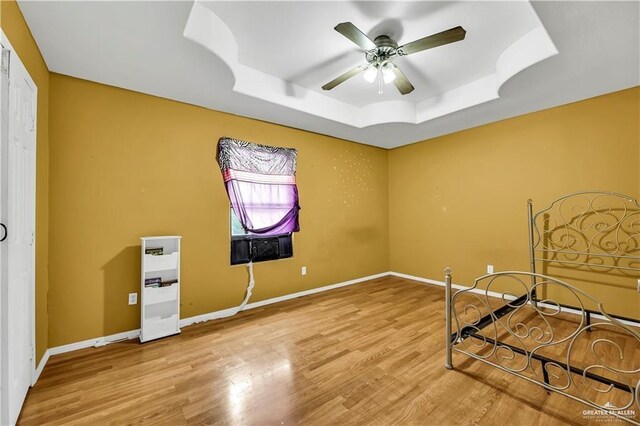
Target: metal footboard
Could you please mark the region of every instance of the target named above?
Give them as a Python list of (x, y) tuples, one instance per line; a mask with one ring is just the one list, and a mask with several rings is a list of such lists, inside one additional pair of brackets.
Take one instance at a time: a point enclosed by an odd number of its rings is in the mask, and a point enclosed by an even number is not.
[[(535, 273), (515, 271), (500, 272), (479, 277), (471, 287), (464, 287), (453, 293), (451, 270), (447, 268), (445, 277), (446, 287), (445, 319), (446, 323), (446, 368), (453, 369), (453, 352), (463, 354), (596, 409), (636, 425), (640, 424), (640, 330), (626, 324), (607, 312), (602, 304), (585, 292), (561, 280)], [(537, 298), (536, 294), (556, 295), (543, 299)], [(556, 299), (570, 302), (560, 304)], [(587, 324), (587, 310), (591, 315)], [(590, 304), (596, 309), (586, 309)]]

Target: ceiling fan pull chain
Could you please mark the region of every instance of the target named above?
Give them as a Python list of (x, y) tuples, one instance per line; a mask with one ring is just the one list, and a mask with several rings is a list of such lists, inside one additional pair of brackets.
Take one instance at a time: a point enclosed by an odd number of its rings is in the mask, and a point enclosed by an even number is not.
[(379, 80), (378, 94), (383, 94), (384, 84), (383, 74), (382, 73), (380, 67), (378, 70), (378, 82)]

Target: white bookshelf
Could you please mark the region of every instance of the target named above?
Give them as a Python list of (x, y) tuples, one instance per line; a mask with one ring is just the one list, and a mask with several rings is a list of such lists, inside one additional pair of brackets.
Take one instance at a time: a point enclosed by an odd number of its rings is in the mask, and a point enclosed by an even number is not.
[[(141, 238), (141, 328), (140, 341), (144, 342), (180, 333), (179, 323), (180, 315), (180, 236), (155, 236)], [(169, 286), (154, 288), (145, 285), (145, 279), (160, 278), (162, 282), (177, 280), (177, 282)], [(149, 248), (162, 248), (162, 255), (145, 254)]]

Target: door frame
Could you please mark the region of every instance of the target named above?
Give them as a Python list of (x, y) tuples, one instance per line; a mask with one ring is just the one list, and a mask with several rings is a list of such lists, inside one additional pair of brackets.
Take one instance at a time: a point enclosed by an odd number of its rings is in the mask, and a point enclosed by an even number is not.
[[(9, 73), (16, 68), (21, 68), (28, 83), (33, 89), (33, 125), (32, 140), (33, 152), (32, 156), (33, 202), (32, 220), (33, 226), (33, 238), (31, 266), (31, 284), (29, 289), (30, 297), (29, 309), (31, 323), (30, 327), (31, 355), (31, 369), (30, 385), (35, 384), (36, 376), (36, 366), (35, 341), (36, 329), (35, 304), (36, 290), (35, 286), (36, 254), (36, 198), (37, 184), (36, 180), (37, 172), (36, 166), (37, 150), (37, 126), (38, 116), (37, 112), (38, 88), (4, 32), (0, 28), (0, 50), (9, 52)], [(7, 276), (7, 266), (0, 268), (0, 386), (1, 394), (5, 396), (0, 396), (0, 424), (8, 424), (8, 408), (6, 396), (8, 392), (3, 391), (7, 389), (7, 363), (6, 356), (8, 344), (8, 334), (6, 314), (8, 289)], [(0, 71), (0, 120), (2, 124), (0, 134), (0, 196), (7, 194), (8, 184), (7, 179), (2, 179), (2, 170), (7, 168), (8, 130), (6, 123), (9, 112), (10, 92), (8, 93), (9, 99), (3, 99), (2, 87), (8, 87), (10, 75)], [(6, 241), (0, 244), (0, 265), (6, 265), (8, 250), (8, 245)], [(6, 224), (7, 214), (6, 200), (0, 204), (0, 221)], [(8, 232), (11, 232), (11, 225), (7, 224)]]

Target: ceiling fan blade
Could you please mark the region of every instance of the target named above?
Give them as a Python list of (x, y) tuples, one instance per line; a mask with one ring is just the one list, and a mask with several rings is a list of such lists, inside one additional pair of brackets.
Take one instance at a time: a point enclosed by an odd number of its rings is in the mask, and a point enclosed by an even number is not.
[(356, 67), (339, 76), (333, 80), (326, 84), (322, 86), (322, 90), (330, 90), (352, 77), (364, 70), (365, 66), (364, 65), (360, 65)]
[(376, 48), (375, 43), (371, 40), (360, 30), (356, 26), (350, 22), (345, 22), (337, 25), (334, 29), (343, 35), (362, 48), (366, 50), (370, 50)]
[(414, 87), (406, 77), (402, 71), (396, 66), (394, 64), (393, 71), (396, 77), (393, 82), (396, 87), (402, 95), (406, 95), (414, 90)]
[(450, 29), (409, 43), (399, 47), (397, 51), (399, 55), (407, 55), (451, 43), (463, 40), (467, 32), (460, 26)]

